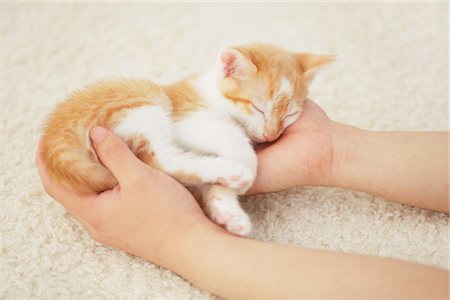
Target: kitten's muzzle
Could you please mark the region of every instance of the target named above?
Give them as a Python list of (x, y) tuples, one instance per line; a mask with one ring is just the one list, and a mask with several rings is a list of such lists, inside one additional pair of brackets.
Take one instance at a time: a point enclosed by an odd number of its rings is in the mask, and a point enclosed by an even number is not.
[(264, 138), (266, 142), (272, 142), (276, 140), (280, 135), (281, 133), (274, 135), (269, 135), (263, 134)]

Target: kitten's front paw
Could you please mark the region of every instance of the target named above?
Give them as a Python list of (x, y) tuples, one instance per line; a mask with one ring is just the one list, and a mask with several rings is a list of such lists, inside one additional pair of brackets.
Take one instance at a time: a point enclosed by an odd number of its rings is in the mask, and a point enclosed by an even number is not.
[(221, 174), (218, 178), (216, 183), (234, 190), (240, 195), (244, 194), (250, 187), (253, 183), (254, 175), (252, 171), (246, 167), (232, 162), (228, 162), (223, 166)]
[(248, 216), (242, 209), (239, 205), (235, 204), (235, 200), (234, 199), (230, 201), (226, 199), (216, 198), (211, 200), (210, 209), (210, 216), (213, 221), (220, 225), (222, 225), (231, 233), (242, 236), (247, 236), (251, 231), (252, 225)]

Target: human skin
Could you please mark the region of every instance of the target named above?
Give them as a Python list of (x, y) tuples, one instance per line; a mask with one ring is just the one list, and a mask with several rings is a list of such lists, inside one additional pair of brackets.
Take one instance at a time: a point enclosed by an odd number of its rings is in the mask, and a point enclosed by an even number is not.
[[(38, 154), (37, 165), (46, 191), (65, 206), (69, 212), (82, 223), (96, 241), (141, 257), (172, 270), (202, 288), (226, 298), (257, 298), (278, 299), (282, 297), (293, 298), (348, 297), (439, 298), (446, 299), (448, 272), (440, 269), (391, 259), (333, 252), (263, 242), (231, 235), (207, 219), (189, 192), (169, 176), (151, 168), (139, 161), (119, 138), (108, 131), (97, 128), (90, 132), (93, 144), (100, 159), (117, 177), (120, 186), (100, 194), (75, 194), (65, 189), (49, 178)], [(297, 185), (335, 185), (375, 193), (406, 204), (447, 211), (447, 163), (447, 134), (394, 133), (372, 139), (372, 133), (332, 122), (318, 106), (308, 100), (300, 121), (290, 127), (276, 143), (264, 146), (257, 151), (260, 167), (252, 193), (275, 191)], [(397, 181), (400, 187), (396, 188), (395, 183), (381, 178), (375, 180), (369, 176), (387, 177)], [(371, 160), (378, 160), (378, 164), (370, 164), (370, 155), (377, 155)], [(430, 155), (422, 155), (425, 143)], [(439, 176), (422, 176), (430, 172)], [(363, 172), (359, 168), (375, 168)], [(418, 177), (422, 180), (416, 189)], [(374, 152), (369, 145), (380, 150)], [(411, 181), (403, 185), (402, 180)], [(436, 189), (431, 194), (428, 189)]]
[(449, 213), (448, 194), (448, 146), (449, 136), (448, 132), (378, 132), (364, 130), (330, 120), (322, 109), (309, 99), (305, 104), (305, 110), (299, 121), (289, 127), (276, 143), (258, 148), (258, 172), (256, 180), (248, 194), (271, 192), (296, 186), (329, 186), (347, 188), (365, 192), (405, 204)]

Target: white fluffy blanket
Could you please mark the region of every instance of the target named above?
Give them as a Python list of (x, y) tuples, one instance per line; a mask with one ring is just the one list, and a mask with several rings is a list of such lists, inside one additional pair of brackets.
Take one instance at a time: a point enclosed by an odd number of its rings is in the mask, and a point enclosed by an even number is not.
[[(128, 77), (149, 78), (161, 82), (167, 82), (204, 69), (213, 62), (220, 47), (230, 44), (254, 42), (268, 42), (293, 50), (341, 54), (344, 59), (315, 82), (310, 94), (335, 120), (374, 130), (447, 130), (447, 53), (447, 4), (415, 3), (344, 4), (308, 3), (166, 3), (124, 3), (26, 4), (0, 3), (1, 38), (1, 194), (0, 210), (1, 256), (0, 299), (211, 299), (212, 295), (193, 286), (178, 276), (145, 261), (103, 246), (91, 240), (86, 231), (43, 191), (34, 166), (34, 153), (40, 133), (40, 124), (53, 107), (73, 90), (99, 79)], [(310, 247), (391, 257), (448, 268), (448, 215), (391, 203), (360, 192), (331, 188), (299, 187), (291, 190), (243, 199), (243, 205), (250, 214), (255, 226), (254, 238)]]

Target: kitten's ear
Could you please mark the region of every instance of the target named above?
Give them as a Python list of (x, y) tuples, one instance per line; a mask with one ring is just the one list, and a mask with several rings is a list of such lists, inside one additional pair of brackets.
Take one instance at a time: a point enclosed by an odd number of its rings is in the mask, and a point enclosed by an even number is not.
[(318, 72), (325, 67), (336, 60), (337, 56), (333, 55), (316, 55), (308, 53), (297, 53), (297, 59), (307, 79), (311, 81)]
[(249, 78), (257, 72), (257, 67), (253, 64), (251, 60), (238, 50), (231, 48), (225, 48), (220, 51), (219, 57), (219, 63), (223, 77), (232, 77), (238, 79), (242, 79)]

